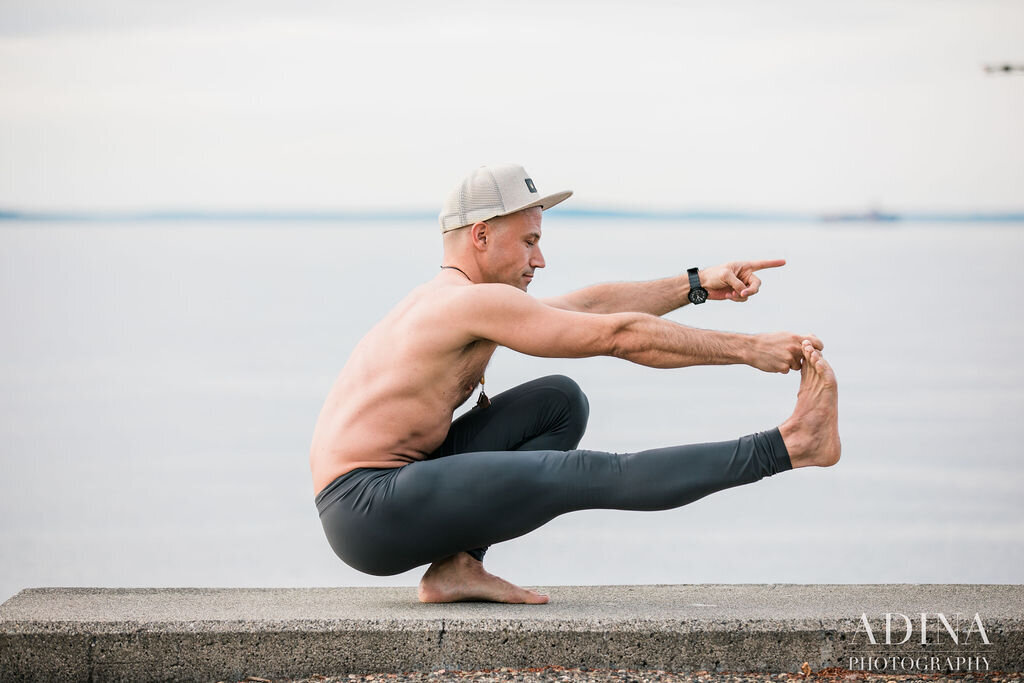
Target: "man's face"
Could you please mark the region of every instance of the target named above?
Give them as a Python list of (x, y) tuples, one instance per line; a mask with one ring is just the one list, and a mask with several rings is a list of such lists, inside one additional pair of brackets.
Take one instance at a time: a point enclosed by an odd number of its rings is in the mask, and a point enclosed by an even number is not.
[(495, 243), (487, 249), (491, 280), (512, 285), (525, 291), (532, 280), (535, 269), (545, 267), (545, 262), (539, 246), (541, 232), (542, 208), (533, 207), (502, 218), (494, 224), (494, 231), (488, 233)]

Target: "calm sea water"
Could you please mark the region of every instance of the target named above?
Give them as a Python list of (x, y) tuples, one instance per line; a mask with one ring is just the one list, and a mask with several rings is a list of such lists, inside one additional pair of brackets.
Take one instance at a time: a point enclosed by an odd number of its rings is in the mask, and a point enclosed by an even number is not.
[[(383, 578), (360, 574), (334, 557), (319, 525), (307, 463), (310, 435), (322, 401), (356, 340), (409, 289), (437, 272), (440, 238), (430, 222), (353, 224), (5, 224), (0, 230), (0, 386), (0, 601), (30, 586), (270, 586), (415, 585), (421, 571)], [(1024, 250), (1023, 226), (708, 224), (559, 219), (554, 211), (545, 221), (545, 268), (530, 289), (540, 297), (601, 281), (655, 278), (735, 259), (785, 257), (786, 267), (765, 272), (762, 292), (746, 303), (715, 302), (669, 315), (684, 325), (749, 332), (784, 329), (819, 334), (840, 381), (844, 459), (836, 469), (791, 472), (665, 512), (585, 511), (564, 516), (530, 535), (491, 548), (490, 571), (526, 585), (727, 582), (1024, 582), (1024, 361), (1017, 275)], [(732, 437), (780, 424), (792, 408), (799, 375), (768, 375), (743, 366), (655, 370), (612, 359), (550, 360), (498, 350), (487, 373), (491, 392), (555, 371), (573, 376), (589, 395), (593, 412), (583, 448), (621, 451)]]

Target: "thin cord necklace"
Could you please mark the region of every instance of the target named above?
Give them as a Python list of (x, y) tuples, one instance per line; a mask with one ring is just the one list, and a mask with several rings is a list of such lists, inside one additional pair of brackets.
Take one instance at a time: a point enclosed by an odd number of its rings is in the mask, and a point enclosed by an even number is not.
[(456, 270), (462, 274), (472, 283), (471, 278), (462, 270), (455, 266), (443, 265), (439, 267), (442, 269), (452, 269)]
[[(490, 401), (485, 392), (485, 376), (481, 375), (480, 381), (481, 391), (476, 404), (476, 407), (482, 407), (486, 408), (490, 405)], [(462, 270), (455, 266), (441, 265), (440, 269), (452, 269), (456, 270), (462, 274), (472, 283), (472, 279)]]

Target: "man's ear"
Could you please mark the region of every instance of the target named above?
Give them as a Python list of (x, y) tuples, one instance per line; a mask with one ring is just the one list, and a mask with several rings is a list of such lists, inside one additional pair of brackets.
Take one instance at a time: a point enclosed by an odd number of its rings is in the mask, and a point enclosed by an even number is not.
[(487, 239), (491, 231), (490, 226), (485, 222), (476, 222), (471, 227), (471, 239), (473, 246), (477, 249), (482, 251), (486, 249)]

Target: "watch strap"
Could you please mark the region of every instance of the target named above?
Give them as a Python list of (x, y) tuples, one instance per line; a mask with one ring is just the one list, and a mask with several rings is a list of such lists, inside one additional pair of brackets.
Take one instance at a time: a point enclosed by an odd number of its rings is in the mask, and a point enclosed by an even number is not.
[(701, 287), (699, 276), (699, 269), (696, 267), (691, 267), (687, 271), (689, 278), (689, 282), (691, 290), (693, 290)]

